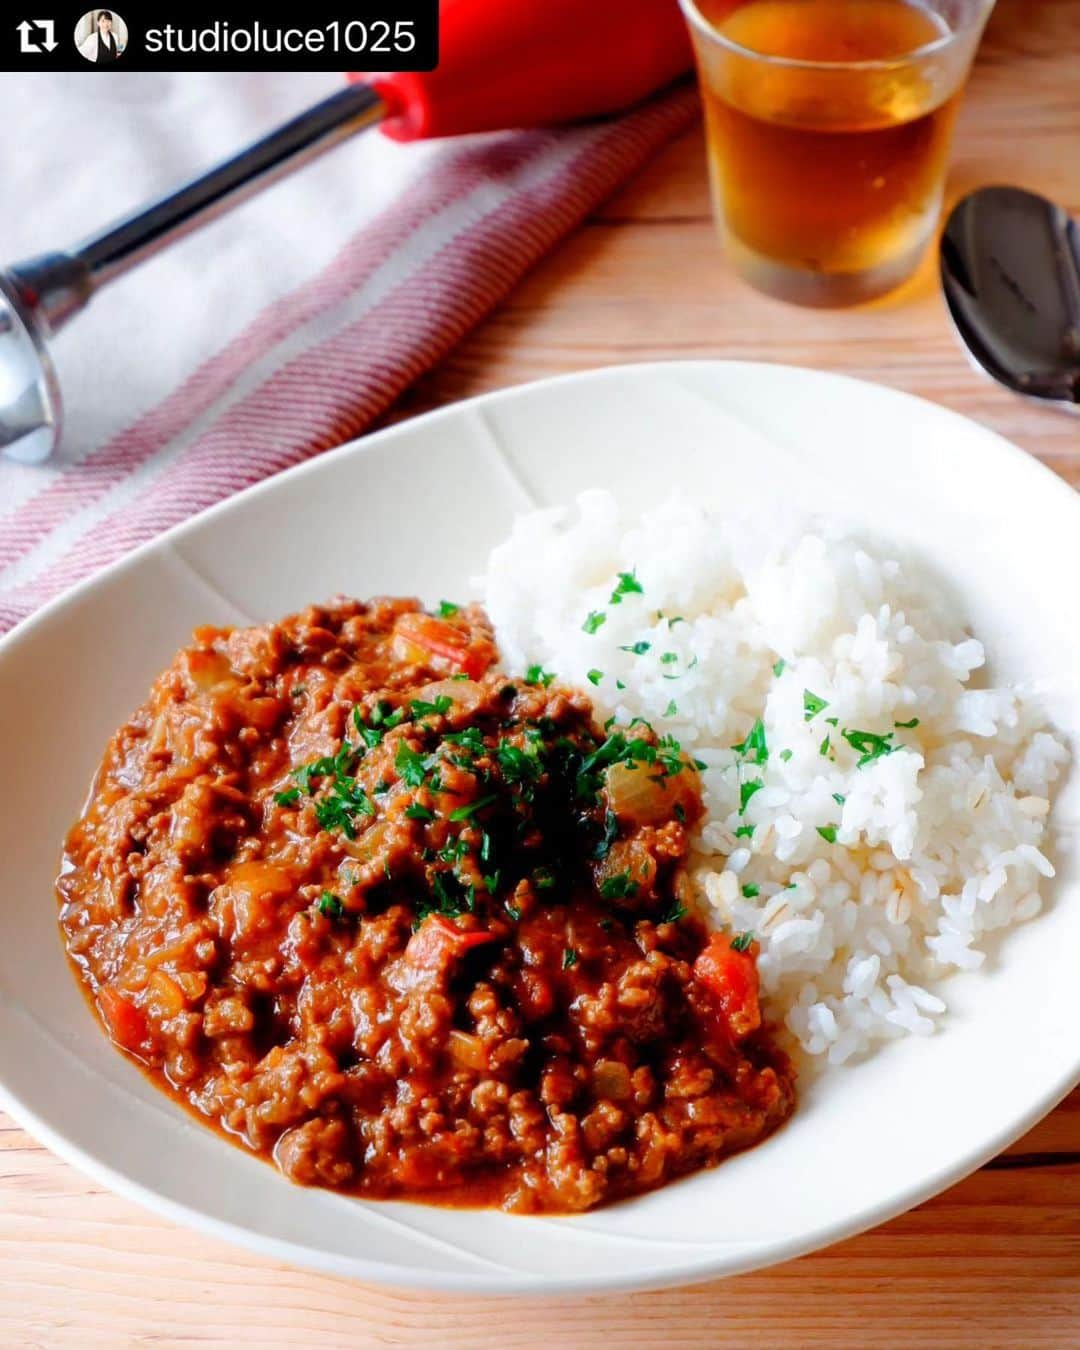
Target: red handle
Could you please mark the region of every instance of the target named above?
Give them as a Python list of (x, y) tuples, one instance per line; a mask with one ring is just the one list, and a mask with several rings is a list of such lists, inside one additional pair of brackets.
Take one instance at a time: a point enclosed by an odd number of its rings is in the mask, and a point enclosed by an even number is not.
[(691, 46), (677, 0), (441, 0), (440, 64), (434, 72), (381, 74), (368, 77), (391, 109), (383, 128), (394, 139), (405, 140), (570, 121), (614, 112), (634, 104), (691, 68)]

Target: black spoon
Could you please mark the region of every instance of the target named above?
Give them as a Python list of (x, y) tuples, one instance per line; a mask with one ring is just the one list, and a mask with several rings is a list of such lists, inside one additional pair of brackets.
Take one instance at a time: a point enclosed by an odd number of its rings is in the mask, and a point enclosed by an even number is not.
[(986, 187), (964, 198), (952, 211), (940, 243), (941, 280), (952, 318), (966, 347), (980, 367), (1013, 392), (1080, 410), (1080, 230), (1065, 210), (1041, 196), (1013, 187)]

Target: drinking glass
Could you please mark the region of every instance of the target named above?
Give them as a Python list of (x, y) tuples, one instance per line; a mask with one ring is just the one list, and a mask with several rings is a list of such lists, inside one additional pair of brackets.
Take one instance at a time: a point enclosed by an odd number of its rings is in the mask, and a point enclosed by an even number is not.
[(955, 116), (993, 0), (685, 0), (680, 0), (694, 43), (705, 110), (708, 154), (716, 219), (733, 266), (752, 286), (782, 299), (803, 305), (834, 306), (863, 302), (891, 290), (912, 275), (932, 237), (940, 210)]

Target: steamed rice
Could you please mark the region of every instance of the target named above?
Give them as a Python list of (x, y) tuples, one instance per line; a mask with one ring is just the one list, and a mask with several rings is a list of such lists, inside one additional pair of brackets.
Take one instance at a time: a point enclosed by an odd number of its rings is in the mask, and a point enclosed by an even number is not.
[[(884, 1039), (930, 1033), (947, 1008), (937, 982), (952, 970), (974, 970), (985, 961), (985, 936), (1040, 912), (1040, 884), (1054, 872), (1044, 850), (1050, 790), (1068, 756), (1031, 701), (1012, 689), (975, 687), (985, 654), (935, 592), (898, 561), (878, 556), (831, 524), (785, 531), (782, 544), (763, 545), (760, 528), (721, 519), (676, 498), (631, 523), (623, 520), (610, 493), (583, 493), (574, 507), (524, 516), (491, 558), (481, 591), (508, 665), (522, 671), (534, 662), (590, 692), (601, 718), (644, 718), (702, 762), (705, 812), (690, 873), (703, 912), (715, 925), (758, 936), (762, 987), (772, 1009), (808, 1053), (842, 1063)], [(768, 759), (732, 749), (752, 734), (759, 718)]]

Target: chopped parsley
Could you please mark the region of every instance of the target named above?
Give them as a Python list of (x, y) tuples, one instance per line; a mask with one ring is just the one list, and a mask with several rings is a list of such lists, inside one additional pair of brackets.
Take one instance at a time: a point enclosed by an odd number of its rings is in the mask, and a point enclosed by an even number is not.
[(660, 658), (661, 663), (666, 664), (672, 664), (678, 660), (678, 654), (673, 651), (667, 651), (662, 654)]
[(607, 856), (618, 835), (619, 829), (618, 817), (610, 809), (605, 812), (604, 825), (604, 835), (597, 845), (593, 854), (594, 858), (601, 860)]
[(637, 579), (635, 571), (618, 573), (618, 581), (609, 599), (609, 603), (613, 605), (620, 604), (624, 596), (631, 594), (643, 594), (643, 588)]
[(398, 747), (395, 759), (395, 768), (400, 778), (408, 787), (418, 788), (423, 784), (426, 772), (424, 757), (410, 747), (406, 741), (402, 741)]
[(582, 626), (584, 632), (593, 636), (606, 621), (607, 615), (602, 611), (591, 611)]
[(620, 646), (619, 650), (627, 652), (634, 655), (642, 655), (646, 653), (650, 650), (651, 645), (648, 641), (640, 640), (628, 646)]
[(570, 969), (576, 965), (579, 959), (579, 953), (574, 948), (565, 948), (563, 952), (562, 963), (562, 968), (566, 970)]
[(673, 923), (677, 922), (687, 914), (687, 908), (677, 901), (673, 901), (669, 908), (660, 916), (660, 923)]
[(819, 754), (824, 757), (829, 757), (831, 750), (831, 742), (830, 735), (827, 733), (818, 748)]
[(606, 900), (614, 900), (631, 898), (639, 891), (638, 883), (632, 879), (629, 872), (624, 872), (605, 878), (600, 887), (600, 896)]
[(786, 748), (780, 752), (779, 757), (781, 761), (788, 762), (793, 756), (793, 752), (790, 748)]
[(750, 930), (739, 934), (731, 940), (730, 946), (732, 950), (743, 954), (747, 951), (754, 940), (754, 934)]
[(532, 879), (534, 888), (539, 891), (550, 890), (556, 886), (556, 878), (553, 872), (548, 867), (542, 867), (535, 871)]
[(843, 730), (842, 736), (860, 756), (856, 766), (860, 768), (902, 748), (893, 743), (894, 732), (888, 732), (883, 735), (857, 730)]
[(786, 662), (781, 658), (776, 661), (773, 666), (773, 673), (778, 679), (781, 675), (786, 667)]
[(735, 753), (743, 757), (749, 762), (757, 764), (764, 764), (768, 758), (768, 750), (765, 732), (762, 720), (758, 718), (744, 741), (732, 747)]
[(837, 793), (832, 794), (834, 802), (843, 807), (846, 801), (846, 797), (844, 795)]
[(669, 701), (669, 702), (664, 712), (663, 716), (667, 717), (671, 717), (676, 715), (678, 711), (677, 702), (673, 699)]
[(748, 824), (737, 827), (734, 833), (735, 838), (749, 838), (753, 836), (756, 826)]
[(438, 695), (434, 701), (413, 700), (410, 704), (410, 710), (413, 718), (418, 719), (433, 715), (445, 715), (453, 705), (453, 700), (447, 695)]
[(830, 826), (817, 827), (817, 832), (823, 840), (831, 844), (835, 844), (837, 837), (837, 830), (835, 826), (829, 825)]
[(475, 907), (475, 888), (470, 885), (466, 891), (454, 873), (437, 871), (431, 874), (432, 897), (418, 903), (414, 927), (418, 927), (430, 914), (437, 914), (447, 917), (457, 917), (466, 912), (470, 912)]
[(527, 670), (524, 677), (524, 683), (531, 686), (549, 687), (555, 678), (555, 674), (543, 670), (539, 664), (533, 664)]
[(449, 819), (453, 822), (459, 822), (468, 820), (481, 810), (494, 803), (497, 799), (496, 794), (491, 794), (454, 810), (450, 814)]
[(740, 797), (739, 814), (744, 813), (751, 799), (764, 785), (762, 781), (756, 779), (743, 782), (740, 786)]
[(430, 822), (434, 820), (435, 816), (433, 812), (419, 803), (413, 802), (406, 809), (404, 813), (407, 818), (426, 822)]
[(742, 894), (745, 898), (750, 899), (757, 898), (760, 894), (760, 887), (755, 884), (747, 884), (742, 887)]
[(522, 786), (524, 796), (528, 796), (532, 787), (538, 782), (544, 771), (543, 764), (537, 755), (524, 750), (507, 740), (502, 740), (495, 749), (494, 756), (508, 784)]
[(339, 898), (328, 890), (323, 890), (317, 905), (318, 911), (323, 915), (337, 922), (343, 921), (345, 915), (344, 906)]
[(804, 689), (803, 698), (804, 720), (809, 722), (828, 706), (828, 702), (822, 699), (808, 689)]
[(906, 722), (894, 722), (895, 729), (916, 729), (920, 724), (920, 720), (917, 716)]
[(336, 776), (329, 795), (315, 801), (315, 813), (319, 824), (324, 830), (339, 829), (350, 839), (356, 838), (355, 816), (376, 816), (376, 808), (366, 793), (356, 781), (343, 776)]
[(592, 685), (598, 686), (603, 678), (603, 671), (594, 668), (589, 670), (587, 673), (587, 678)]
[(675, 616), (667, 620), (668, 624), (669, 630), (679, 623), (686, 623), (687, 621), (683, 616)]
[(515, 922), (521, 921), (522, 913), (520, 909), (508, 901), (505, 905), (506, 911)]
[(443, 619), (452, 617), (458, 613), (460, 609), (460, 605), (446, 600), (441, 600), (438, 607), (438, 616)]
[(275, 795), (274, 799), (276, 804), (283, 807), (294, 805), (299, 799), (300, 795), (300, 791), (299, 787), (293, 786)]

